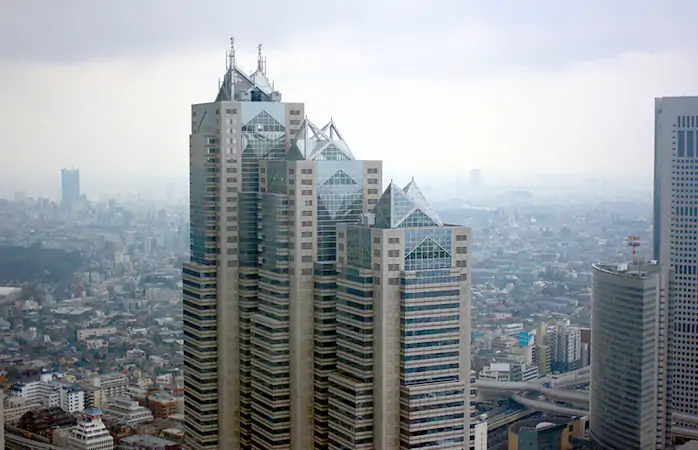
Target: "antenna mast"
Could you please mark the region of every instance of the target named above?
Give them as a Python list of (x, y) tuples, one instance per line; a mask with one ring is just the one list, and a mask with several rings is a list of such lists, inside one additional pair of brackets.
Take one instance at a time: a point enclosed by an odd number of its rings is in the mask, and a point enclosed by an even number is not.
[(230, 48), (228, 52), (227, 51), (228, 56), (228, 60), (227, 62), (229, 71), (233, 69), (235, 65), (235, 52), (234, 41), (234, 37), (230, 37)]
[(637, 256), (637, 249), (641, 246), (640, 237), (638, 236), (632, 235), (627, 237), (627, 246), (631, 248), (632, 248), (632, 255), (633, 261), (631, 261), (635, 264), (640, 264), (641, 262), (639, 258)]

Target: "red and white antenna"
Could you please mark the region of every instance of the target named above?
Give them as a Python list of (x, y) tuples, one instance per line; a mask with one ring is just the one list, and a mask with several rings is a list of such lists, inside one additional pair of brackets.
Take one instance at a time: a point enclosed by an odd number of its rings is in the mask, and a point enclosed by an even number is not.
[(627, 237), (627, 245), (632, 248), (632, 252), (634, 258), (635, 257), (637, 248), (641, 246), (640, 238), (641, 237), (632, 235)]

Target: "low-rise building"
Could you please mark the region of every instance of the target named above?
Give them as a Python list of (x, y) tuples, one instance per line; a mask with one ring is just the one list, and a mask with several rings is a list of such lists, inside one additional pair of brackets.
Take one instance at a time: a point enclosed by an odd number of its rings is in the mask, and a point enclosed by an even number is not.
[(67, 440), (67, 444), (69, 448), (77, 450), (114, 450), (114, 439), (102, 421), (102, 412), (98, 409), (91, 408), (84, 411), (84, 419), (79, 421), (76, 427), (71, 430)]
[(104, 410), (104, 414), (105, 418), (114, 419), (123, 424), (132, 426), (144, 423), (151, 422), (154, 418), (152, 413), (149, 409), (142, 406), (136, 401), (126, 397), (114, 397), (109, 400), (109, 404)]
[(107, 336), (117, 334), (117, 327), (101, 327), (99, 328), (85, 328), (77, 330), (77, 341), (84, 341), (89, 339)]

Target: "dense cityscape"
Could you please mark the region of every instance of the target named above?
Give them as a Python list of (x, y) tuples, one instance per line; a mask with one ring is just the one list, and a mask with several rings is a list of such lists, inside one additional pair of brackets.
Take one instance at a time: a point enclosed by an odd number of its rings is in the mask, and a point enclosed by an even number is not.
[(490, 185), (483, 170), (463, 167), (464, 190), (459, 198), (442, 199), (419, 185), (419, 173), (403, 186), (383, 178), (387, 162), (366, 159), (332, 119), (320, 127), (307, 117), (312, 105), (285, 102), (268, 77), (261, 46), (253, 73), (239, 68), (232, 39), (215, 101), (191, 106), (189, 198), (178, 197), (170, 185), (158, 201), (129, 191), (98, 199), (81, 189), (79, 167), (61, 171), (61, 201), (16, 194), (0, 202), (0, 358), (4, 449), (251, 449), (386, 450), (430, 448), (449, 449), (643, 449), (690, 448), (698, 433), (698, 394), (695, 389), (695, 204), (697, 97), (657, 99), (655, 198), (569, 197)]

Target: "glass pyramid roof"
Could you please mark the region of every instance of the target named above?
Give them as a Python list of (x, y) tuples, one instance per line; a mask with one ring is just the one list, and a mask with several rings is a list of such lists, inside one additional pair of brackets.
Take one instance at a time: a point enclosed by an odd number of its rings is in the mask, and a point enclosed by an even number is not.
[(289, 151), (295, 158), (300, 157), (307, 160), (355, 160), (355, 158), (332, 120), (322, 128), (318, 127), (306, 118), (293, 141)]
[(422, 227), (438, 227), (443, 226), (443, 223), (426, 199), (416, 184), (413, 179), (404, 189), (400, 189), (394, 182), (391, 182), (377, 203), (374, 210), (375, 216), (375, 226), (379, 228)]

